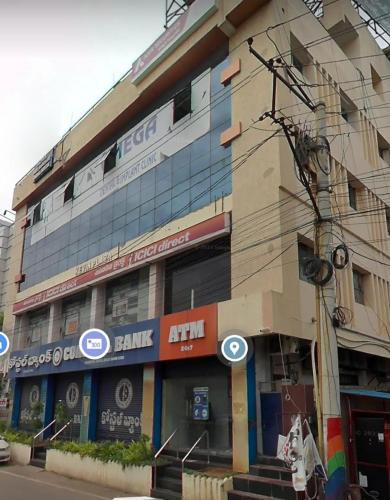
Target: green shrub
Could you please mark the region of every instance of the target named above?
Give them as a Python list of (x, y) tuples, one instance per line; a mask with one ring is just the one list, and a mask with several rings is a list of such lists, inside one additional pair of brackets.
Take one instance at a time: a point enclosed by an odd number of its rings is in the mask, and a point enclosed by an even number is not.
[(120, 464), (124, 467), (130, 465), (148, 465), (152, 464), (154, 455), (150, 442), (150, 438), (146, 435), (142, 435), (139, 441), (133, 441), (128, 444), (120, 441), (110, 442), (88, 442), (84, 443), (74, 442), (66, 442), (58, 441), (52, 444), (53, 448), (69, 453), (78, 454), (82, 457), (89, 457), (101, 461), (105, 463), (110, 462), (115, 462)]
[(6, 441), (29, 445), (30, 447), (32, 444), (33, 436), (25, 432), (20, 431), (16, 431), (8, 429), (9, 430), (2, 431), (1, 434), (4, 438)]

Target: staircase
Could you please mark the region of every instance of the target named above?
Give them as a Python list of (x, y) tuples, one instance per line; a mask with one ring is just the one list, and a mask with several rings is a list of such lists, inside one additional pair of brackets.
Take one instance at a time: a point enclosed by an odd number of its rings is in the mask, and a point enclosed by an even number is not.
[(272, 499), (277, 500), (297, 500), (298, 496), (293, 487), (292, 483), (291, 472), (282, 465), (281, 461), (275, 458), (263, 456), (258, 458), (258, 464), (250, 466), (250, 470), (248, 474), (242, 474), (238, 475), (233, 478), (233, 489), (228, 494), (228, 500), (268, 500)]
[[(182, 472), (180, 459), (173, 460), (171, 456), (170, 461), (167, 465), (161, 465), (157, 466), (156, 483), (152, 489), (151, 494), (154, 497), (166, 500), (180, 500), (182, 497)], [(166, 459), (166, 456), (160, 457)]]
[[(151, 496), (159, 499), (168, 500), (180, 500), (182, 497), (182, 458), (185, 456), (186, 450), (176, 452), (165, 448), (164, 453), (160, 455), (160, 460), (166, 463), (156, 466), (155, 477), (155, 483), (151, 491)], [(227, 468), (231, 470), (232, 464), (231, 456), (223, 456), (214, 454), (210, 454), (208, 462), (208, 452), (196, 449), (191, 455), (191, 458), (185, 462), (185, 469), (197, 470), (200, 471), (212, 467), (223, 468)]]

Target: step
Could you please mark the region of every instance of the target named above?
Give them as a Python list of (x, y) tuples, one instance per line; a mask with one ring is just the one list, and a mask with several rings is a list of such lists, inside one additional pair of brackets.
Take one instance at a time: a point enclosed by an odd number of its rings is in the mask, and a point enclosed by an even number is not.
[(228, 500), (281, 500), (283, 499), (278, 499), (274, 497), (271, 497), (252, 493), (240, 491), (241, 490), (230, 490), (228, 493)]
[(233, 486), (235, 490), (239, 490), (244, 492), (255, 493), (266, 496), (281, 498), (285, 500), (296, 500), (296, 494), (291, 481), (287, 481), (279, 479), (267, 478), (249, 474), (241, 474), (233, 478)]
[(158, 474), (164, 477), (176, 478), (181, 480), (182, 476), (182, 472), (181, 467), (171, 466), (173, 465), (168, 465), (158, 470)]
[(156, 483), (157, 488), (160, 488), (180, 493), (182, 492), (182, 483), (181, 479), (178, 479), (169, 477), (161, 476), (157, 476), (157, 485)]
[(250, 474), (256, 475), (262, 477), (266, 477), (278, 479), (282, 479), (287, 481), (291, 481), (291, 477), (292, 473), (290, 469), (282, 466), (269, 465), (261, 464), (250, 465)]
[(46, 460), (46, 452), (35, 451), (34, 453), (34, 457), (33, 458), (37, 459)]
[(30, 465), (41, 468), (45, 469), (46, 464), (46, 460), (41, 459), (37, 458), (32, 458), (30, 461)]
[(283, 461), (273, 456), (262, 455), (258, 455), (257, 458), (256, 463), (262, 465), (267, 465), (280, 466), (278, 467), (283, 466)]
[(153, 488), (151, 491), (151, 496), (158, 499), (167, 500), (181, 500), (182, 498), (182, 493), (174, 492), (166, 489), (160, 488)]

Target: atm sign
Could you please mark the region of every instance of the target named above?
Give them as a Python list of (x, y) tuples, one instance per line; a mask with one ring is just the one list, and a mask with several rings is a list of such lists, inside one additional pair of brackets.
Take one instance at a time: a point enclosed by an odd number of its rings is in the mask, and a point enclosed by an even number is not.
[(217, 350), (217, 304), (211, 305), (168, 315), (161, 318), (160, 331), (160, 359), (165, 360), (204, 356), (216, 354)]

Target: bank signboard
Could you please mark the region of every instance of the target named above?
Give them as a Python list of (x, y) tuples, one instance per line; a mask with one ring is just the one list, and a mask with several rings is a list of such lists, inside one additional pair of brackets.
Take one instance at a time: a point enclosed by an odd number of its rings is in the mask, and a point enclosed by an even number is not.
[(22, 377), (72, 372), (100, 368), (117, 367), (127, 365), (145, 363), (157, 361), (159, 357), (159, 319), (144, 321), (129, 325), (115, 327), (106, 330), (111, 340), (111, 350), (105, 357), (98, 360), (89, 360), (82, 355), (78, 346), (79, 336), (74, 337), (26, 350), (13, 352), (9, 360), (9, 376), (14, 377)]
[(207, 306), (168, 315), (161, 318), (160, 331), (160, 360), (168, 360), (198, 357), (211, 355), (215, 355), (217, 351), (217, 305), (213, 304)]

